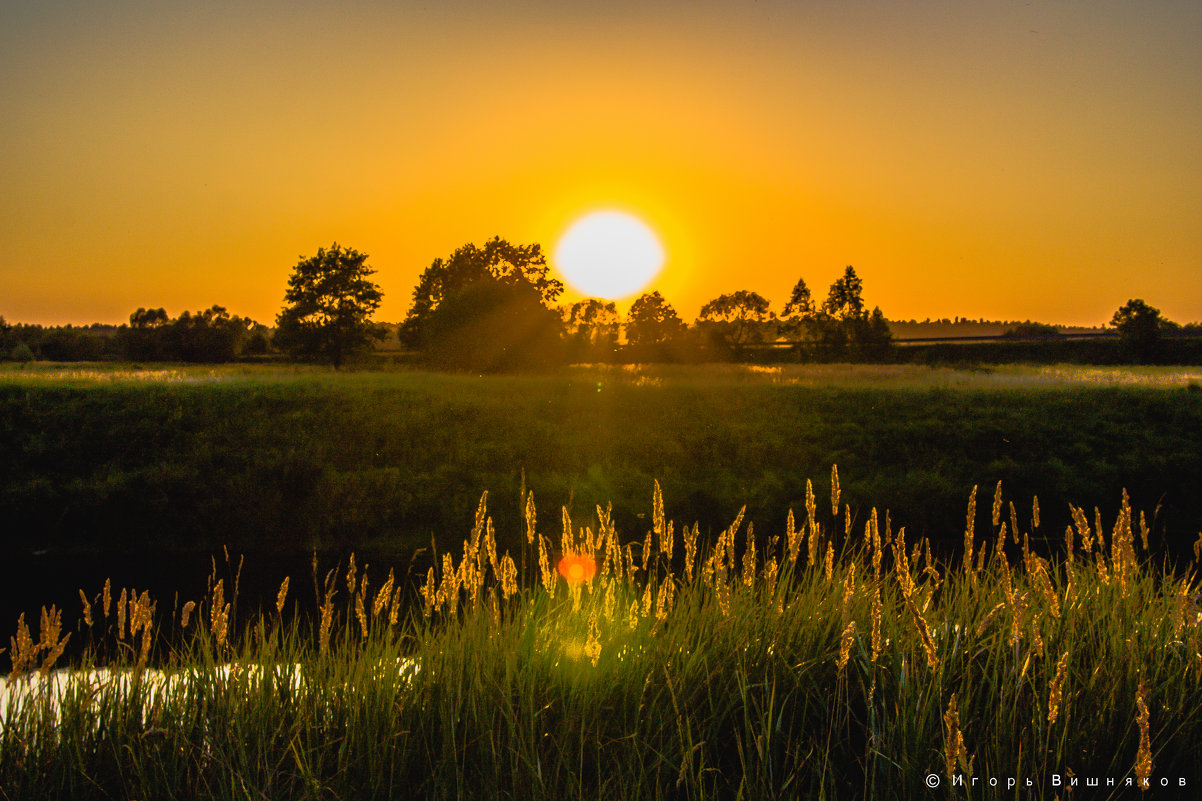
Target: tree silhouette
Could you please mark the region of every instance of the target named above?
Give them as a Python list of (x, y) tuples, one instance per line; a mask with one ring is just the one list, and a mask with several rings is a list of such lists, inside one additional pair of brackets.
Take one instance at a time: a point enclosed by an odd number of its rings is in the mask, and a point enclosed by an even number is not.
[(672, 307), (657, 290), (642, 295), (633, 302), (629, 312), (626, 327), (626, 335), (628, 343), (637, 348), (668, 345), (679, 340), (685, 332), (686, 326)]
[(767, 324), (774, 319), (769, 301), (757, 293), (745, 290), (721, 295), (705, 304), (702, 308), (697, 322), (700, 329), (707, 333), (713, 341), (729, 349), (736, 355), (741, 355), (746, 345), (763, 341)]
[(604, 302), (596, 298), (589, 298), (573, 304), (565, 313), (567, 332), (572, 346), (574, 358), (595, 358), (605, 360), (612, 357), (617, 344), (620, 325), (620, 321), (615, 302)]
[(862, 317), (865, 313), (862, 295), (862, 281), (856, 273), (853, 267), (849, 265), (845, 269), (843, 276), (835, 281), (830, 288), (827, 300), (823, 304), (822, 311), (837, 320), (844, 321)]
[(118, 341), (126, 357), (138, 361), (153, 361), (167, 359), (166, 346), (162, 332), (170, 320), (164, 308), (147, 309), (140, 307), (129, 316), (129, 327), (122, 327), (118, 334)]
[(817, 310), (813, 301), (811, 292), (804, 279), (799, 278), (791, 293), (790, 298), (781, 315), (778, 331), (782, 336), (799, 343), (813, 335), (812, 329)]
[(426, 326), (431, 316), (444, 300), (478, 282), (526, 283), (536, 290), (542, 304), (553, 304), (563, 292), (563, 283), (549, 276), (545, 257), (539, 244), (514, 245), (496, 236), (481, 248), (472, 243), (459, 247), (448, 259), (436, 258), (423, 273), (413, 292), (413, 303), (399, 331), (401, 341), (413, 348), (426, 348), (430, 343)]
[(1154, 360), (1160, 349), (1163, 330), (1172, 325), (1161, 316), (1161, 312), (1141, 299), (1131, 299), (1116, 311), (1110, 323), (1119, 333), (1123, 341), (1137, 359), (1144, 361)]
[(870, 313), (866, 309), (862, 294), (863, 283), (851, 265), (845, 268), (844, 274), (831, 285), (827, 298), (810, 325), (821, 353), (829, 357), (846, 354), (850, 350), (854, 356), (881, 356), (887, 350), (893, 339), (887, 321), (878, 306)]
[(562, 283), (549, 277), (545, 258), (539, 244), (514, 245), (496, 236), (482, 248), (470, 243), (459, 248), (447, 259), (436, 259), (422, 274), (413, 294), (413, 304), (399, 332), (404, 343), (422, 350), (428, 359), (439, 364), (462, 369), (501, 370), (550, 364), (561, 359), (563, 323), (558, 314), (548, 306), (564, 291)]
[(295, 357), (320, 358), (327, 360), (337, 369), (352, 355), (384, 336), (384, 331), (369, 320), (381, 303), (382, 293), (370, 277), (375, 271), (366, 265), (367, 255), (334, 243), (329, 250), (319, 248), (315, 256), (302, 260), (294, 267), (285, 296), (285, 306), (277, 317), (275, 344)]

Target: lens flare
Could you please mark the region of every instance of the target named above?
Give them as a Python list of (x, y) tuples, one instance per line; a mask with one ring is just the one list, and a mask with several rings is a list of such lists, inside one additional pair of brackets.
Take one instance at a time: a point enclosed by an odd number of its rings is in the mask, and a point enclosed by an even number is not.
[(580, 555), (567, 555), (558, 562), (558, 571), (570, 585), (574, 586), (587, 582), (592, 579), (596, 572), (596, 563), (591, 557)]

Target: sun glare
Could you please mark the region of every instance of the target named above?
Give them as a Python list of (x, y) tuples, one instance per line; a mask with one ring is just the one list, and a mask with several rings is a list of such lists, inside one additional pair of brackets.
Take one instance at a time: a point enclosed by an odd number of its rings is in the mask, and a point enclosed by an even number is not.
[(664, 259), (664, 251), (654, 232), (638, 218), (619, 211), (601, 211), (584, 216), (573, 223), (559, 241), (554, 256), (555, 264), (569, 285), (584, 295), (608, 299), (619, 299), (632, 295), (645, 287), (660, 272)]

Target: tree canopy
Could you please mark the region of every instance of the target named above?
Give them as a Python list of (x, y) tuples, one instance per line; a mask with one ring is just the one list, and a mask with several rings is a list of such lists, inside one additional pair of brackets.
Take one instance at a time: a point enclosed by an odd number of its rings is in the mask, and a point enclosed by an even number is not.
[(1116, 311), (1110, 323), (1118, 332), (1126, 345), (1137, 359), (1147, 361), (1155, 359), (1160, 349), (1162, 336), (1165, 330), (1172, 328), (1173, 324), (1163, 318), (1159, 309), (1151, 306), (1141, 299), (1131, 299)]
[(629, 311), (626, 326), (626, 336), (629, 344), (636, 347), (655, 346), (662, 346), (678, 340), (685, 332), (686, 326), (674, 309), (657, 290), (642, 295), (633, 302)]
[(617, 346), (620, 328), (620, 319), (616, 305), (613, 301), (606, 302), (596, 298), (589, 298), (577, 302), (565, 310), (564, 315), (567, 334), (571, 345), (573, 358), (599, 359), (606, 360), (612, 357)]
[(240, 353), (248, 352), (255, 337), (265, 338), (266, 327), (249, 319), (230, 315), (224, 306), (214, 305), (208, 309), (194, 313), (185, 311), (177, 318), (171, 320), (163, 308), (139, 308), (129, 316), (129, 326), (121, 326), (116, 335), (124, 356), (141, 361), (178, 361), (198, 363), (219, 363), (231, 361)]
[(769, 301), (757, 293), (745, 290), (721, 295), (708, 302), (701, 308), (697, 325), (708, 333), (712, 342), (720, 344), (738, 354), (749, 344), (764, 341), (767, 324), (774, 320)]
[(549, 277), (545, 257), (539, 244), (514, 245), (496, 236), (482, 248), (470, 243), (459, 248), (448, 259), (436, 258), (421, 276), (413, 294), (413, 304), (400, 330), (402, 341), (423, 351), (428, 359), (442, 365), (464, 369), (496, 370), (547, 364), (561, 359), (563, 321), (549, 305), (563, 292), (563, 283)]
[(368, 255), (349, 248), (344, 249), (335, 242), (328, 250), (320, 248), (315, 256), (304, 258), (294, 267), (285, 296), (285, 306), (277, 317), (276, 345), (294, 356), (326, 359), (337, 369), (351, 356), (385, 335), (384, 330), (369, 319), (382, 302), (382, 293), (370, 277), (375, 271), (366, 265)]
[(427, 324), (431, 316), (444, 300), (474, 284), (484, 281), (515, 285), (525, 283), (536, 291), (542, 304), (553, 304), (563, 292), (563, 283), (549, 277), (546, 259), (539, 244), (515, 245), (495, 236), (481, 248), (472, 243), (459, 247), (448, 259), (436, 258), (421, 276), (413, 292), (413, 302), (400, 331), (402, 341), (414, 348), (423, 348), (429, 344)]
[(831, 285), (827, 298), (822, 307), (824, 313), (837, 320), (843, 321), (852, 320), (863, 316), (865, 312), (864, 302), (862, 296), (862, 281), (856, 273), (853, 267), (849, 265), (845, 269), (844, 274)]
[(819, 354), (828, 357), (845, 355), (850, 350), (861, 356), (879, 353), (888, 347), (892, 337), (888, 324), (879, 306), (868, 312), (863, 296), (863, 281), (850, 264), (830, 287), (825, 301), (819, 306), (815, 305), (811, 292), (804, 279), (799, 279), (794, 287), (780, 319), (779, 332), (794, 342), (798, 348), (817, 348)]

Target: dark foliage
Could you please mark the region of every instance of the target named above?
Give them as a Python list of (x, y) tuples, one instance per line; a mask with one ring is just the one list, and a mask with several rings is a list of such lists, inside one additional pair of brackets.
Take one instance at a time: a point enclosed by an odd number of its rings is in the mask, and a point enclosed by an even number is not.
[(569, 351), (569, 359), (574, 362), (612, 362), (616, 356), (620, 329), (620, 319), (615, 302), (606, 302), (596, 298), (588, 298), (572, 305), (564, 314)]
[(369, 319), (381, 303), (382, 293), (370, 277), (375, 271), (366, 265), (367, 254), (334, 243), (329, 250), (319, 249), (315, 256), (303, 259), (294, 267), (285, 296), (285, 306), (278, 316), (274, 343), (294, 357), (325, 360), (337, 369), (349, 358), (385, 336), (385, 331)]
[(715, 350), (728, 353), (737, 358), (741, 358), (745, 346), (765, 341), (773, 331), (771, 324), (776, 318), (770, 310), (769, 301), (757, 293), (745, 290), (721, 295), (705, 304), (701, 309), (696, 325), (705, 343)]
[(686, 326), (674, 309), (657, 290), (642, 295), (633, 302), (629, 312), (625, 328), (627, 341), (634, 360), (646, 360), (650, 361), (669, 360), (671, 354), (677, 353), (685, 347)]
[(481, 248), (470, 243), (459, 248), (447, 259), (436, 259), (423, 273), (413, 294), (413, 304), (398, 333), (403, 344), (421, 350), (432, 363), (460, 369), (499, 370), (550, 364), (562, 359), (562, 319), (549, 307), (563, 291), (563, 283), (549, 277), (546, 259), (539, 245), (514, 245), (496, 236)]
[(1159, 310), (1149, 305), (1141, 299), (1132, 299), (1117, 310), (1109, 324), (1117, 330), (1127, 350), (1135, 360), (1143, 362), (1156, 362), (1160, 356), (1162, 342), (1166, 329), (1173, 329), (1174, 325), (1162, 317)]

